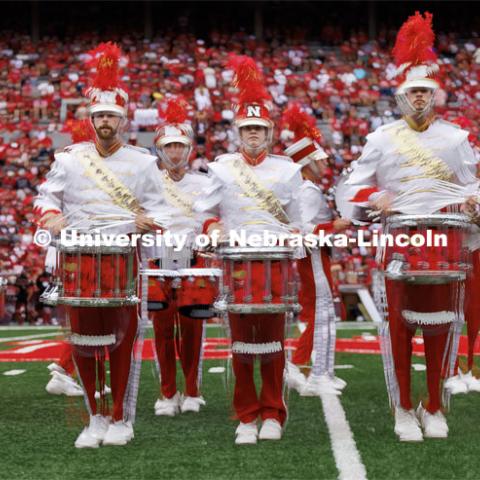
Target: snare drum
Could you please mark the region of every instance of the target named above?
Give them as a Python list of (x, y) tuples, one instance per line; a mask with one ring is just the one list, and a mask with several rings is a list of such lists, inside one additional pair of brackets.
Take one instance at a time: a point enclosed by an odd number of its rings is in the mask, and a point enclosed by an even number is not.
[(167, 309), (169, 304), (172, 300), (172, 288), (176, 286), (178, 276), (178, 272), (173, 270), (149, 268), (150, 269), (142, 269), (140, 272), (142, 276), (148, 276), (148, 295), (147, 302), (149, 311), (158, 311)]
[(68, 246), (57, 244), (58, 260), (57, 280), (58, 284), (58, 304), (80, 307), (117, 307), (135, 305), (139, 302), (137, 295), (137, 283), (136, 272), (137, 268), (136, 249), (131, 246), (124, 247), (116, 246)]
[(297, 293), (298, 284), (293, 267), (293, 248), (280, 247), (224, 247), (219, 250), (218, 255), (222, 261), (223, 277), (220, 286), (220, 296), (214, 307), (220, 312), (227, 312), (245, 314), (274, 314), (300, 310)]
[[(471, 267), (470, 253), (467, 244), (467, 240), (470, 228), (470, 221), (467, 216), (460, 214), (451, 214), (443, 214), (420, 215), (394, 215), (387, 218), (385, 232), (396, 239), (395, 246), (386, 248), (385, 269), (385, 275), (388, 279), (417, 284), (442, 284), (461, 281), (465, 280), (467, 272)], [(415, 239), (419, 242), (424, 238), (424, 245), (415, 246)], [(443, 241), (438, 235), (443, 234)], [(400, 238), (402, 245), (397, 244)], [(431, 246), (427, 246), (427, 241), (430, 242)], [(412, 239), (415, 234), (416, 238)]]
[(179, 269), (177, 273), (179, 277), (179, 284), (176, 293), (176, 300), (180, 313), (193, 318), (210, 318), (215, 316), (213, 305), (219, 294), (219, 284), (222, 273), (221, 269), (211, 268), (190, 268), (188, 269)]

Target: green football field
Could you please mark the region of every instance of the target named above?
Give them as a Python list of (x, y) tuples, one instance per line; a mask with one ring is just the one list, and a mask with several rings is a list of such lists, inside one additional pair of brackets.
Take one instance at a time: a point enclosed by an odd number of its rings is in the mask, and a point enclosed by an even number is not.
[[(350, 455), (345, 447), (348, 439), (337, 436), (337, 442), (332, 442), (321, 398), (303, 398), (291, 391), (288, 400), (289, 418), (283, 439), (279, 442), (261, 442), (254, 446), (235, 446), (233, 442), (236, 423), (232, 417), (229, 389), (224, 374), (207, 372), (213, 366), (226, 366), (223, 360), (204, 361), (203, 390), (208, 405), (198, 414), (184, 414), (174, 418), (154, 417), (153, 406), (159, 390), (153, 362), (147, 360), (143, 363), (134, 439), (127, 447), (103, 447), (93, 450), (78, 450), (72, 445), (82, 428), (83, 400), (48, 395), (44, 387), (49, 378), (45, 362), (0, 362), (1, 422), (0, 448), (1, 458), (0, 479), (171, 479), (317, 479), (344, 478), (355, 478), (355, 468), (350, 472), (337, 466), (336, 459)], [(453, 398), (448, 419), (450, 431), (448, 440), (427, 440), (418, 444), (399, 443), (393, 433), (393, 419), (388, 406), (380, 355), (337, 353), (337, 374), (349, 383), (340, 400), (368, 479), (460, 479), (480, 477), (480, 459), (478, 447), (480, 440), (480, 394), (470, 394)], [(424, 372), (413, 371), (415, 397), (419, 400), (425, 395)], [(1, 339), (35, 335), (32, 330), (0, 330), (0, 349), (6, 342)], [(3, 374), (14, 369), (23, 369), (24, 373), (13, 376)], [(339, 331), (340, 336), (358, 335), (359, 331)], [(422, 363), (423, 359), (416, 357), (414, 363)], [(334, 424), (336, 419), (328, 418)]]

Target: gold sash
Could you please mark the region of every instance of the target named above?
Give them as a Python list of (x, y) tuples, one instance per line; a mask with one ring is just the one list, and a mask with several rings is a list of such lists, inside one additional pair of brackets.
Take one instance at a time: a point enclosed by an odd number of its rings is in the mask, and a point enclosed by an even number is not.
[(76, 157), (85, 169), (85, 176), (91, 178), (102, 191), (109, 195), (115, 205), (130, 211), (136, 214), (143, 213), (143, 209), (137, 199), (133, 194), (115, 175), (96, 152), (83, 150), (77, 153)]
[(436, 179), (448, 181), (452, 178), (453, 172), (447, 164), (430, 150), (421, 144), (413, 130), (405, 125), (400, 127), (390, 129), (390, 135), (393, 142), (397, 148), (397, 152), (406, 159), (400, 163), (400, 168), (417, 167), (423, 172), (416, 175), (406, 176), (401, 179), (402, 182), (407, 182), (419, 179)]
[(269, 190), (262, 185), (259, 178), (248, 164), (240, 158), (236, 158), (229, 163), (232, 172), (238, 184), (249, 198), (254, 199), (261, 208), (269, 213), (279, 221), (284, 224), (289, 224), (290, 221), (280, 202), (271, 190)]
[(164, 193), (167, 203), (182, 211), (186, 216), (193, 217), (193, 201), (186, 193), (181, 191), (178, 187), (176, 183), (169, 175), (167, 171), (165, 171), (164, 176)]

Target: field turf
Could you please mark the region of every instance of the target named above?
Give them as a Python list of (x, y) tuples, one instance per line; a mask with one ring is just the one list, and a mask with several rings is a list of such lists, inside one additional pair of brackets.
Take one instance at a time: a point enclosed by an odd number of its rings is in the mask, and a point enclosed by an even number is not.
[[(282, 442), (261, 442), (255, 446), (236, 447), (233, 442), (236, 423), (232, 417), (229, 391), (224, 374), (207, 372), (212, 366), (226, 366), (223, 360), (204, 361), (203, 392), (208, 404), (199, 414), (185, 414), (174, 418), (154, 417), (153, 406), (159, 392), (153, 362), (147, 361), (143, 363), (134, 440), (126, 447), (104, 447), (94, 450), (76, 450), (73, 444), (82, 427), (83, 399), (52, 396), (46, 393), (44, 387), (49, 378), (45, 362), (0, 363), (0, 395), (2, 411), (0, 425), (1, 479), (171, 479), (329, 479), (338, 477), (320, 398), (303, 398), (292, 392), (288, 397), (289, 418)], [(480, 393), (454, 397), (448, 417), (450, 432), (448, 440), (427, 440), (419, 444), (400, 444), (393, 433), (393, 419), (388, 406), (380, 356), (338, 353), (336, 363), (354, 367), (338, 369), (336, 374), (348, 381), (348, 387), (340, 398), (369, 479), (463, 479), (480, 477), (480, 458), (478, 454), (480, 435), (478, 407), (480, 403)], [(414, 379), (414, 396), (418, 401), (425, 395), (424, 372), (411, 372)], [(0, 331), (0, 338), (36, 334), (33, 330)], [(6, 376), (2, 373), (13, 369), (25, 369), (26, 373), (16, 376)], [(362, 330), (342, 331), (341, 336), (358, 335)], [(423, 363), (422, 358), (415, 358), (414, 363)]]

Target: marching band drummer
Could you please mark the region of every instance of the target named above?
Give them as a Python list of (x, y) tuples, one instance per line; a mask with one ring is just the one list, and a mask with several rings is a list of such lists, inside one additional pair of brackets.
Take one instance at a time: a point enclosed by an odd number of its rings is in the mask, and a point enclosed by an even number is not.
[[(200, 211), (210, 211), (217, 215), (204, 225), (209, 233), (221, 227), (224, 232), (243, 230), (247, 236), (264, 232), (276, 234), (289, 230), (291, 222), (300, 222), (299, 210), (296, 204), (295, 194), (302, 184), (299, 166), (286, 157), (268, 154), (272, 142), (273, 126), (266, 104), (270, 97), (263, 84), (262, 75), (252, 58), (244, 56), (232, 56), (230, 64), (235, 72), (235, 85), (238, 89), (238, 97), (235, 124), (238, 129), (241, 146), (238, 152), (219, 156), (209, 167), (214, 183), (205, 193), (206, 197), (196, 203), (195, 208)], [(282, 391), (285, 361), (284, 342), (285, 319), (283, 314), (229, 314), (235, 382), (233, 404), (236, 416), (240, 422), (236, 431), (236, 444), (255, 444), (258, 440), (280, 440), (287, 413)], [(264, 269), (261, 262), (253, 261), (252, 266), (252, 302), (262, 303)], [(262, 384), (260, 395), (256, 391), (254, 379), (254, 358), (259, 356)], [(279, 289), (281, 279), (278, 271), (272, 268), (272, 290)], [(245, 280), (241, 271), (235, 273), (235, 288), (241, 288)], [(259, 433), (257, 423), (259, 417), (263, 423)]]
[[(432, 17), (428, 12), (423, 16), (417, 12), (400, 29), (393, 52), (398, 67), (398, 74), (404, 77), (394, 96), (403, 115), (402, 119), (381, 127), (369, 135), (362, 154), (347, 183), (359, 187), (353, 201), (368, 204), (374, 209), (385, 213), (391, 211), (397, 195), (408, 190), (418, 191), (413, 206), (418, 214), (428, 214), (441, 209), (449, 204), (443, 197), (434, 197), (428, 186), (441, 180), (460, 185), (472, 185), (476, 183), (474, 153), (468, 142), (468, 133), (454, 125), (436, 118), (434, 111), (435, 93), (439, 87), (434, 78), (439, 68), (433, 48), (434, 34), (431, 27)], [(389, 329), (385, 333), (384, 363), (390, 400), (395, 409), (395, 432), (401, 441), (422, 441), (423, 437), (446, 438), (448, 434), (447, 422), (441, 410), (441, 382), (443, 358), (456, 354), (455, 334), (451, 342), (447, 342), (453, 321), (459, 322), (459, 312), (464, 307), (455, 300), (458, 282), (440, 285), (413, 285), (386, 279), (386, 290)], [(423, 330), (429, 399), (426, 405), (420, 404), (414, 412), (410, 389), (412, 338), (418, 326)], [(393, 360), (393, 377), (390, 371)]]
[[(290, 388), (295, 388), (302, 396), (313, 396), (322, 393), (339, 395), (346, 385), (346, 381), (334, 376), (334, 367), (336, 332), (336, 319), (333, 302), (329, 252), (326, 247), (312, 249), (306, 257), (297, 260), (297, 266), (300, 277), (299, 301), (302, 308), (299, 318), (308, 325), (300, 337), (291, 362), (287, 362), (287, 381)], [(315, 124), (315, 119), (299, 109), (298, 104), (292, 104), (284, 113), (282, 119), (286, 127), (294, 133), (294, 143), (285, 150), (285, 154), (302, 167), (303, 184), (298, 192), (298, 201), (302, 218), (302, 227), (305, 234), (316, 233), (322, 230), (329, 233), (342, 231), (351, 224), (349, 220), (340, 218), (333, 220), (331, 210), (318, 184), (325, 175), (327, 155), (319, 144), (321, 136)], [(309, 363), (313, 349), (314, 353), (313, 367), (307, 380), (298, 367)]]
[[(214, 316), (211, 304), (215, 298), (207, 298), (209, 291), (209, 278), (192, 277), (193, 287), (187, 292), (179, 292), (183, 285), (178, 285), (173, 288), (171, 282), (164, 282), (164, 289), (166, 308), (151, 311), (155, 336), (155, 347), (160, 370), (161, 392), (163, 397), (155, 402), (155, 414), (161, 416), (173, 416), (180, 412), (198, 412), (205, 401), (200, 393), (202, 344), (205, 320)], [(193, 261), (195, 267), (202, 267), (204, 262), (202, 257), (193, 253), (193, 236), (202, 232), (203, 223), (207, 215), (193, 211), (193, 205), (203, 191), (208, 189), (211, 182), (209, 177), (203, 174), (194, 172), (189, 169), (189, 159), (193, 145), (193, 130), (187, 120), (186, 104), (181, 99), (169, 99), (162, 123), (156, 133), (155, 144), (159, 157), (159, 175), (163, 188), (164, 198), (172, 218), (169, 227), (171, 231), (178, 231), (182, 229), (190, 234), (190, 240), (179, 252), (172, 252), (173, 247), (164, 247), (161, 262), (162, 269), (175, 270), (190, 267)], [(176, 376), (176, 345), (185, 379), (185, 391), (182, 395), (177, 389)], [(175, 342), (175, 326), (179, 332), (179, 343)], [(179, 302), (180, 294), (191, 297)], [(148, 282), (155, 282), (153, 277)]]
[[(58, 360), (48, 365), (48, 369), (50, 372), (51, 378), (46, 386), (46, 391), (51, 394), (58, 395), (64, 394), (68, 396), (83, 396), (83, 389), (74, 378), (75, 371), (75, 367), (73, 359), (73, 349), (70, 343), (67, 341), (63, 343)], [(62, 130), (70, 133), (72, 144), (89, 141), (93, 142), (95, 138), (95, 133), (89, 118), (67, 122)], [(107, 391), (107, 385), (105, 389)]]
[[(468, 347), (467, 356), (466, 373), (463, 373), (458, 364), (458, 359), (455, 369), (456, 374), (445, 381), (444, 386), (452, 395), (474, 392), (480, 392), (480, 379), (475, 376), (473, 372), (475, 368), (474, 361), (475, 345), (480, 329), (480, 296), (477, 295), (477, 288), (480, 275), (480, 250), (478, 242), (480, 223), (480, 213), (478, 203), (472, 198), (467, 202), (469, 206), (468, 211), (476, 225), (475, 230), (471, 238), (472, 258), (472, 268), (467, 277), (465, 284), (465, 303), (464, 308)], [(452, 121), (467, 131), (472, 125), (470, 121), (464, 117), (458, 117)], [(476, 177), (480, 178), (480, 167), (477, 163)], [(470, 133), (469, 140), (473, 140), (473, 134)]]
[[(90, 53), (95, 73), (92, 85), (86, 92), (90, 102), (89, 109), (91, 121), (96, 134), (95, 141), (73, 144), (55, 155), (55, 161), (45, 181), (39, 188), (39, 195), (34, 202), (40, 225), (56, 234), (69, 225), (84, 223), (99, 214), (118, 216), (129, 212), (133, 221), (125, 226), (110, 229), (110, 233), (131, 233), (136, 230), (143, 232), (158, 228), (152, 219), (163, 214), (161, 185), (157, 181), (156, 158), (143, 149), (124, 144), (120, 133), (126, 121), (128, 100), (128, 95), (119, 83), (119, 68), (120, 50), (114, 43), (100, 45)], [(72, 331), (85, 332), (77, 336), (81, 339), (81, 347), (74, 346), (74, 359), (83, 388), (90, 417), (89, 425), (81, 433), (74, 444), (78, 448), (96, 448), (100, 445), (126, 445), (133, 437), (133, 425), (138, 384), (139, 366), (132, 356), (137, 335), (138, 315), (136, 306), (122, 307), (67, 307)], [(105, 404), (105, 378), (98, 378), (102, 399), (99, 406), (96, 402), (95, 395), (97, 377), (96, 368), (104, 373), (105, 347), (109, 350), (113, 407), (111, 412)], [(123, 329), (117, 335), (115, 347), (105, 346), (99, 355), (98, 340), (110, 336), (105, 334), (106, 330), (112, 331), (121, 322)], [(112, 282), (111, 271), (101, 270), (102, 282)], [(95, 356), (81, 354), (84, 348), (95, 348)]]

